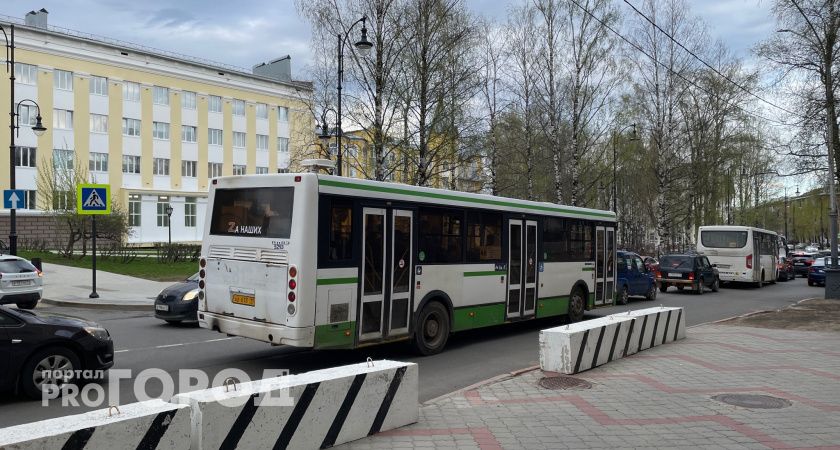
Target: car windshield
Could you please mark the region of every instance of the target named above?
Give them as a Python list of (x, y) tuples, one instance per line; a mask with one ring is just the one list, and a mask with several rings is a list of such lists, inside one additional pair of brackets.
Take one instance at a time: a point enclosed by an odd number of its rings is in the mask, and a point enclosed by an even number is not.
[(746, 246), (747, 238), (748, 234), (747, 231), (709, 231), (705, 230), (701, 232), (701, 241), (703, 246), (709, 248), (742, 248)]
[(8, 259), (4, 260), (0, 260), (0, 273), (25, 273), (34, 272), (37, 270), (33, 265), (28, 262), (23, 260), (13, 259)]
[(668, 269), (687, 268), (691, 266), (692, 257), (688, 256), (664, 256), (660, 261), (660, 267)]

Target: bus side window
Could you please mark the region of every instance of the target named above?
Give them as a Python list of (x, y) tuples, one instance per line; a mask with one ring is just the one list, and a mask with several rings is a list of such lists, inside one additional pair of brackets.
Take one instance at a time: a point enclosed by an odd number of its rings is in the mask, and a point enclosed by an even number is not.
[(328, 261), (342, 261), (352, 259), (352, 248), (353, 244), (352, 237), (352, 206), (333, 203), (330, 210), (329, 241), (329, 248)]

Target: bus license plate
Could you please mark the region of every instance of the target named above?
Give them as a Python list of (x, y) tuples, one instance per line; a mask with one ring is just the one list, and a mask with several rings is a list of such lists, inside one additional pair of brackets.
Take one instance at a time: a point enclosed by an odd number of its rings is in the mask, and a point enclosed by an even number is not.
[(30, 282), (29, 280), (14, 280), (12, 281), (11, 282), (11, 286), (17, 287), (22, 286), (27, 286), (31, 283)]
[(237, 304), (249, 306), (255, 306), (255, 297), (253, 294), (235, 293), (231, 293), (231, 299), (232, 303)]

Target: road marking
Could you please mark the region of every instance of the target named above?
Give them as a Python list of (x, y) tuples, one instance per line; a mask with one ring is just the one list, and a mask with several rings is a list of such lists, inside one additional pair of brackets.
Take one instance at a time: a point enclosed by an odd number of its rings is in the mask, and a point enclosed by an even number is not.
[(221, 338), (202, 341), (181, 343), (163, 345), (151, 347), (147, 347), (130, 349), (126, 349), (116, 350), (115, 353), (122, 353), (132, 351), (140, 351), (149, 350), (162, 349), (185, 346), (190, 345), (210, 343), (231, 340), (236, 339), (240, 339), (242, 337), (234, 336), (232, 337)]

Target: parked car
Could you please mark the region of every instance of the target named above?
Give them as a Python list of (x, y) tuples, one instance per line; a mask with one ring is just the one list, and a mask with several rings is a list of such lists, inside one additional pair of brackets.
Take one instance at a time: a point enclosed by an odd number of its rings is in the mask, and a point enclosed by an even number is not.
[(804, 276), (808, 276), (808, 270), (812, 263), (814, 262), (815, 258), (813, 255), (806, 253), (799, 252), (794, 254), (792, 258), (793, 266), (794, 264), (795, 275)]
[(617, 251), (618, 262), (617, 267), (617, 293), (616, 302), (623, 305), (628, 304), (630, 296), (642, 296), (649, 300), (655, 300), (656, 296), (656, 279), (652, 272), (645, 266), (641, 257), (636, 253), (624, 251)]
[(199, 289), (199, 274), (196, 273), (185, 280), (174, 284), (162, 290), (157, 296), (155, 300), (155, 317), (166, 321), (171, 324), (175, 324), (183, 322), (197, 322), (197, 301)]
[(0, 304), (16, 304), (18, 308), (31, 309), (36, 307), (42, 295), (43, 289), (43, 273), (28, 261), (16, 255), (0, 255)]
[(782, 281), (787, 281), (795, 278), (795, 271), (792, 260), (789, 258), (784, 256), (780, 256), (777, 263), (777, 280)]
[(659, 265), (659, 261), (655, 258), (651, 256), (642, 256), (643, 261), (645, 266), (649, 271), (650, 273), (654, 274), (658, 271)]
[(714, 293), (719, 290), (720, 281), (717, 268), (711, 264), (706, 256), (700, 255), (677, 254), (664, 256), (660, 260), (660, 270), (657, 278), (661, 292), (666, 292), (669, 286), (676, 286), (681, 291), (687, 286), (700, 296), (706, 288), (710, 288)]
[[(51, 314), (37, 314), (31, 311), (18, 309), (0, 305), (0, 389), (19, 391), (33, 398), (41, 398), (43, 386), (52, 384), (58, 386), (75, 382), (79, 370), (106, 370), (112, 367), (114, 360), (114, 348), (109, 332), (104, 328), (96, 323), (73, 317)], [(56, 371), (61, 371), (64, 375), (56, 376)]]
[(830, 258), (821, 257), (814, 260), (814, 262), (810, 265), (808, 269), (807, 280), (809, 286), (824, 286), (826, 277), (825, 270), (827, 263), (830, 259)]

